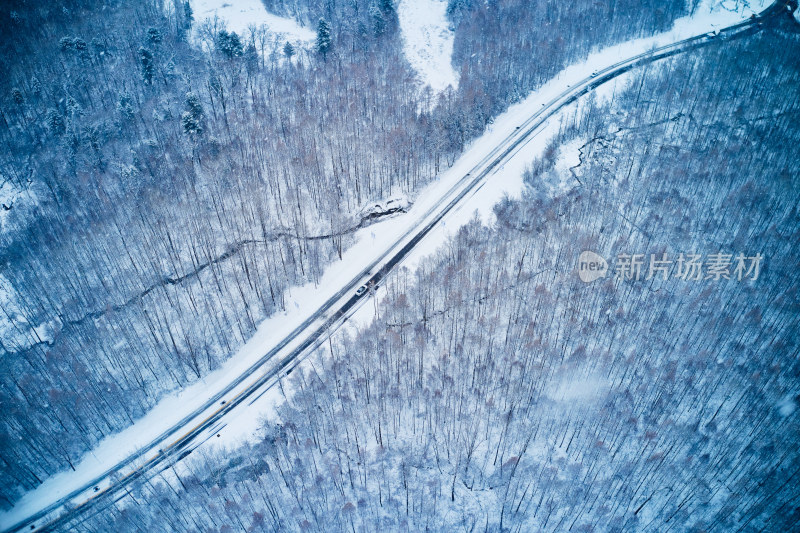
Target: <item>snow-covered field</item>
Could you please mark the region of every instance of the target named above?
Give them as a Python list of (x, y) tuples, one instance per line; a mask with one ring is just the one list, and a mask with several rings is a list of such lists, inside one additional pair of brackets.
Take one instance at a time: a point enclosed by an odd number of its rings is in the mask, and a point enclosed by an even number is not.
[[(400, 237), (468, 172), (525, 119), (566, 89), (598, 70), (639, 53), (734, 23), (749, 16), (753, 11), (745, 9), (736, 12), (722, 10), (699, 12), (694, 18), (678, 20), (672, 31), (606, 48), (592, 54), (583, 62), (570, 66), (537, 91), (499, 116), (480, 138), (474, 140), (451, 168), (417, 194), (414, 204), (408, 213), (365, 228), (356, 233), (355, 242), (340, 261), (329, 266), (318, 286), (312, 284), (292, 289), (287, 297), (288, 311), (274, 316), (261, 323), (255, 335), (222, 367), (194, 385), (164, 399), (149, 413), (126, 430), (105, 439), (76, 465), (75, 471), (62, 472), (50, 478), (35, 490), (29, 492), (9, 511), (0, 514), (0, 527), (6, 528), (58, 500), (65, 495), (83, 485), (146, 444), (217, 393), (308, 317), (339, 289), (359, 274), (364, 267), (378, 257)], [(491, 220), (493, 206), (505, 195), (518, 196), (523, 188), (522, 175), (526, 166), (542, 154), (549, 140), (557, 133), (558, 121), (555, 117), (516, 151), (506, 163), (495, 170), (486, 183), (447, 216), (412, 253), (404, 265), (412, 269), (423, 258), (432, 253), (477, 212), (485, 220)], [(262, 419), (274, 415), (276, 403), (282, 399), (279, 386), (250, 406), (242, 408), (213, 442), (217, 445), (233, 445), (255, 435)], [(373, 306), (364, 304), (351, 320), (351, 324), (365, 323), (372, 319)], [(598, 97), (610, 95), (627, 78), (623, 76), (599, 89)]]
[(400, 0), (398, 6), (398, 16), (407, 60), (418, 73), (423, 85), (429, 85), (436, 94), (449, 86), (458, 87), (458, 76), (451, 64), (454, 39), (454, 33), (446, 16), (447, 0)]
[(197, 24), (205, 20), (217, 17), (225, 22), (228, 30), (233, 31), (241, 35), (246, 35), (250, 26), (258, 27), (265, 25), (271, 33), (282, 36), (287, 39), (294, 41), (310, 41), (315, 38), (315, 34), (312, 30), (302, 27), (294, 20), (268, 13), (260, 0), (191, 0), (191, 6), (194, 12), (194, 17)]

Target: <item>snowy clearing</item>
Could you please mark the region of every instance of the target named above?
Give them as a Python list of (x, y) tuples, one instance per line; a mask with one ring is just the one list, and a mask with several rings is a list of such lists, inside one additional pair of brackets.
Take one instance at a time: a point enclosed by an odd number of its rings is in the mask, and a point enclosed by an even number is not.
[[(310, 284), (292, 289), (287, 296), (287, 310), (262, 322), (254, 336), (222, 367), (191, 386), (165, 398), (151, 411), (126, 430), (108, 437), (77, 463), (75, 471), (65, 471), (51, 477), (36, 489), (25, 494), (12, 509), (0, 514), (0, 527), (8, 527), (41, 510), (98, 476), (142, 447), (213, 397), (319, 308), (329, 298), (358, 275), (364, 267), (387, 250), (451, 189), (454, 185), (524, 120), (570, 86), (589, 76), (593, 72), (645, 51), (737, 22), (751, 14), (720, 11), (715, 14), (703, 13), (693, 18), (678, 20), (673, 30), (652, 37), (634, 40), (595, 52), (584, 61), (567, 68), (537, 91), (496, 118), (481, 137), (473, 141), (450, 169), (442, 173), (437, 180), (420, 191), (408, 213), (362, 229), (355, 234), (355, 243), (344, 253), (343, 259), (327, 267), (319, 285)], [(558, 132), (558, 121), (553, 119), (521, 145), (506, 163), (498, 167), (483, 185), (447, 216), (412, 253), (402, 265), (413, 270), (421, 259), (431, 254), (477, 212), (484, 220), (491, 221), (493, 205), (505, 195), (518, 196), (523, 189), (522, 175), (526, 166), (543, 152), (548, 140)], [(274, 413), (275, 402), (281, 402), (280, 386), (275, 388), (247, 408), (243, 408), (228, 420), (220, 438), (210, 442), (229, 445), (254, 437), (263, 418)], [(372, 306), (365, 305), (350, 319), (350, 324), (367, 323), (372, 319)], [(595, 91), (599, 98), (606, 97), (629, 77), (623, 75)], [(255, 4), (258, 0), (249, 0), (243, 4)]]
[(398, 7), (398, 16), (407, 60), (418, 73), (424, 85), (428, 85), (436, 94), (450, 86), (458, 88), (458, 76), (451, 64), (454, 39), (454, 33), (446, 16), (447, 1), (441, 0), (400, 0)]
[(599, 400), (607, 390), (611, 388), (611, 383), (603, 376), (594, 375), (590, 376), (575, 375), (571, 372), (567, 372), (558, 380), (551, 384), (546, 393), (548, 397), (555, 401), (568, 403), (581, 402), (593, 402)]
[(195, 20), (198, 25), (204, 20), (212, 20), (216, 16), (225, 22), (229, 31), (233, 31), (241, 35), (246, 35), (249, 27), (254, 26), (258, 27), (265, 25), (271, 33), (281, 35), (290, 40), (309, 41), (315, 38), (315, 32), (301, 26), (294, 20), (268, 13), (260, 0), (190, 0)]
[(698, 6), (694, 16), (676, 20), (675, 29), (680, 30), (684, 26), (692, 27), (698, 24), (706, 25), (710, 29), (716, 29), (736, 23), (762, 11), (773, 2), (769, 0), (702, 0)]
[(778, 410), (781, 416), (787, 417), (794, 413), (797, 408), (797, 404), (794, 398), (790, 397), (785, 397), (778, 405)]

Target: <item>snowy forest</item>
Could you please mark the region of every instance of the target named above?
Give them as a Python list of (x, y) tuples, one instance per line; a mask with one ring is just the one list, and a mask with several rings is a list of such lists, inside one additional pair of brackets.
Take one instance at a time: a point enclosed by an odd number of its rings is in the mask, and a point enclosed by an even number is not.
[[(547, 2), (535, 11), (522, 1), (483, 5), (455, 2), (450, 10), (456, 29), (455, 63), (461, 76), (460, 88), (437, 95), (420, 90), (402, 55), (393, 2), (373, 4), (363, 1), (267, 5), (276, 12), (290, 11), (318, 31), (315, 45), (304, 50), (272, 38), (261, 28), (239, 35), (217, 25), (196, 23), (190, 4), (184, 2), (79, 0), (55, 3), (13, 0), (4, 4), (0, 25), (0, 143), (0, 174), (4, 195), (0, 241), (0, 348), (3, 362), (0, 423), (0, 503), (6, 507), (51, 474), (69, 468), (100, 439), (130, 425), (167, 393), (199, 379), (228, 359), (264, 318), (284, 308), (286, 287), (317, 280), (324, 266), (340, 257), (352, 232), (364, 222), (357, 217), (362, 204), (399, 193), (411, 194), (452, 162), (468, 140), (481, 132), (492, 116), (595, 46), (664, 30), (688, 9), (683, 1), (653, 2), (651, 9), (631, 0), (608, 4)], [(610, 22), (600, 29), (590, 21), (601, 16)]]
[[(228, 449), (202, 449), (176, 467), (136, 483), (124, 499), (60, 525), (60, 531), (134, 531), (498, 531), (792, 531), (800, 528), (800, 250), (800, 25), (783, 16), (754, 35), (689, 52), (630, 71), (626, 87), (600, 96), (590, 92), (560, 116), (558, 134), (524, 173), (524, 192), (495, 204), (490, 221), (476, 217), (414, 269), (400, 268), (371, 296), (372, 323), (336, 333), (280, 385), (284, 401), (253, 441)], [(303, 47), (254, 25), (241, 34), (199, 17), (185, 0), (9, 0), (0, 7), (0, 304), (0, 509), (7, 509), (54, 474), (69, 471), (101, 440), (132, 425), (165, 397), (203, 379), (231, 358), (265, 319), (287, 309), (289, 288), (319, 282), (326, 267), (341, 261), (356, 231), (376, 221), (362, 209), (373, 202), (414, 195), (448, 169), (497, 116), (593, 50), (661, 32), (699, 8), (700, 0), (589, 1), (447, 0), (446, 14), (455, 37), (452, 61), (459, 83), (438, 93), (423, 85), (405, 56), (395, 0), (262, 0), (268, 12), (296, 20), (316, 37)], [(721, 276), (680, 277), (684, 256), (730, 254), (731, 266)], [(590, 249), (609, 261), (610, 275), (587, 285), (575, 274), (580, 253)], [(642, 256), (642, 277), (619, 275), (619, 257)], [(738, 255), (761, 262), (743, 272), (734, 270)]]
[[(754, 37), (697, 51), (636, 71), (626, 89), (605, 99), (588, 96), (561, 122), (559, 134), (526, 172), (523, 197), (499, 202), (491, 225), (475, 219), (414, 271), (404, 269), (390, 278), (376, 305), (374, 322), (356, 334), (339, 334), (318, 351), (313, 365), (288, 376), (293, 391), (279, 411), (280, 423), (265, 425), (258, 443), (192, 458), (183, 469), (141, 483), (130, 502), (69, 524), (73, 531), (661, 531), (796, 531), (800, 523), (800, 429), (795, 408), (800, 400), (800, 303), (797, 270), (800, 236), (800, 190), (798, 184), (800, 33), (785, 22)], [(637, 280), (613, 275), (587, 286), (574, 273), (580, 251), (593, 249), (602, 255), (740, 252), (764, 257), (759, 274), (746, 279), (681, 279), (668, 272)]]

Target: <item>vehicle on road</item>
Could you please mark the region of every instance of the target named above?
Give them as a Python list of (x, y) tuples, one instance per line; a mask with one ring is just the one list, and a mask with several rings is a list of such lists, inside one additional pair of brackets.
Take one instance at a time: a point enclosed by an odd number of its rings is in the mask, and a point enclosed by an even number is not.
[(364, 294), (368, 289), (366, 285), (363, 285), (359, 287), (356, 292), (356, 296), (360, 296)]

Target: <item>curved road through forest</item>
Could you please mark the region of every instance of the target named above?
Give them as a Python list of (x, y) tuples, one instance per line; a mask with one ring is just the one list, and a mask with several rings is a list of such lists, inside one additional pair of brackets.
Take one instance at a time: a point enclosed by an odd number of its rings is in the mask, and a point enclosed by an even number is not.
[[(138, 480), (157, 474), (185, 457), (224, 426), (225, 416), (242, 404), (251, 404), (297, 365), (369, 297), (371, 292), (415, 247), (442, 219), (464, 200), (475, 193), (491, 174), (530, 139), (551, 117), (586, 93), (636, 67), (716, 43), (753, 35), (778, 16), (788, 16), (797, 6), (797, 0), (777, 0), (756, 17), (718, 31), (700, 35), (642, 53), (598, 71), (557, 96), (524, 121), (454, 185), (433, 208), (419, 218), (418, 222), (379, 258), (364, 268), (359, 275), (342, 288), (306, 320), (249, 368), (203, 405), (150, 443), (88, 483), (4, 531), (51, 531), (82, 515), (91, 516), (128, 495), (129, 487)], [(369, 291), (355, 291), (362, 285), (369, 287)]]

